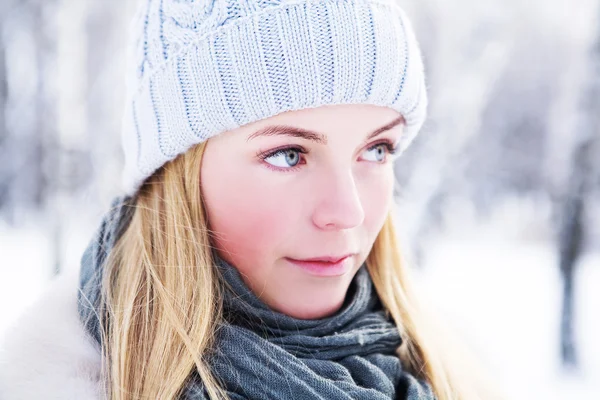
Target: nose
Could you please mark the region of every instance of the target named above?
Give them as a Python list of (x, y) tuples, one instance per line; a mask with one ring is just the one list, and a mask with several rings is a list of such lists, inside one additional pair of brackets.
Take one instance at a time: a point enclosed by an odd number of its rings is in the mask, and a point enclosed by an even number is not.
[(350, 229), (362, 224), (365, 216), (355, 179), (350, 171), (334, 172), (328, 175), (321, 175), (321, 184), (317, 185), (319, 189), (315, 191), (315, 207), (313, 213), (313, 223), (319, 228), (325, 230), (337, 230)]

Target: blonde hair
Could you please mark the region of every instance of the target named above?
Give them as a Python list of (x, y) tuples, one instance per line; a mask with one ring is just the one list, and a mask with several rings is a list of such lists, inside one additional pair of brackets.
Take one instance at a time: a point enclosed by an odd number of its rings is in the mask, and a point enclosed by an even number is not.
[[(174, 399), (180, 395), (188, 382), (191, 373), (196, 370), (212, 399), (226, 399), (227, 395), (211, 372), (205, 356), (213, 344), (215, 328), (222, 317), (222, 309), (219, 276), (214, 269), (209, 227), (200, 188), (200, 168), (206, 143), (201, 143), (163, 166), (145, 182), (136, 195), (135, 209), (130, 223), (110, 253), (104, 271), (101, 297), (105, 312), (101, 329), (103, 348), (103, 374), (105, 378), (105, 391), (111, 400), (153, 399)], [(376, 239), (367, 261), (367, 266), (382, 302), (396, 323), (404, 340), (397, 352), (406, 368), (417, 377), (430, 383), (437, 398), (441, 400), (488, 398), (473, 390), (470, 376), (455, 371), (465, 371), (461, 356), (449, 356), (447, 343), (440, 345), (440, 329), (432, 329), (432, 318), (426, 316), (418, 304), (399, 250), (399, 244), (390, 214)]]

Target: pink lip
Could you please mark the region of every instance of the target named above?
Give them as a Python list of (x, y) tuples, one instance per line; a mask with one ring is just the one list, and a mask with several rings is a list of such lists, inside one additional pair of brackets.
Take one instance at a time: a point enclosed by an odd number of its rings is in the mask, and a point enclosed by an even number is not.
[(315, 258), (296, 260), (294, 261), (309, 262), (315, 262), (332, 263), (336, 263), (348, 257), (352, 256), (352, 254), (347, 254), (340, 257), (332, 256), (328, 256)]
[(353, 259), (352, 254), (348, 254), (340, 258), (336, 256), (332, 257), (322, 257), (299, 260), (285, 257), (287, 261), (303, 269), (312, 275), (319, 276), (339, 276), (347, 273), (352, 266), (351, 260)]

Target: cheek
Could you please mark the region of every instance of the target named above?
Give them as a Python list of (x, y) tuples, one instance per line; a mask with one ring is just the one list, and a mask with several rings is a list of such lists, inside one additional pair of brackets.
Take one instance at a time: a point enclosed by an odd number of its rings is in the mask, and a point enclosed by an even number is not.
[(292, 211), (293, 205), (279, 190), (269, 190), (269, 186), (257, 184), (250, 174), (241, 170), (228, 173), (225, 169), (218, 175), (207, 171), (203, 186), (203, 194), (206, 204), (210, 226), (213, 232), (213, 240), (217, 248), (226, 259), (242, 269), (246, 266), (269, 264), (278, 254), (279, 244), (285, 242), (286, 238), (293, 234), (293, 227), (296, 222), (290, 219), (295, 215)]
[(360, 194), (365, 216), (364, 224), (370, 239), (374, 241), (386, 219), (392, 204), (394, 183), (394, 177), (393, 170), (391, 169), (382, 171), (375, 176), (365, 177), (361, 185), (361, 192)]

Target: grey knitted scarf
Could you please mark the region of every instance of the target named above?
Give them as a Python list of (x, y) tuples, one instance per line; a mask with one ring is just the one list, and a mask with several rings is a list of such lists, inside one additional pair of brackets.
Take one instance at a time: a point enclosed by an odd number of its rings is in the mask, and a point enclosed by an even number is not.
[[(386, 400), (393, 399), (426, 400), (434, 399), (430, 386), (406, 372), (394, 352), (402, 341), (397, 329), (386, 315), (365, 264), (360, 268), (352, 281), (341, 309), (332, 316), (314, 320), (300, 320), (272, 310), (247, 287), (236, 268), (215, 256), (217, 269), (227, 283), (224, 292), (224, 319), (217, 332), (216, 346), (208, 355), (209, 364), (232, 400), (243, 399), (307, 399), (338, 400), (345, 399)], [(133, 208), (131, 197), (115, 199), (81, 260), (79, 307), (80, 316), (90, 334), (101, 344), (98, 321), (100, 282), (104, 260), (129, 222)], [(180, 398), (190, 400), (209, 399), (198, 375), (193, 372)]]

